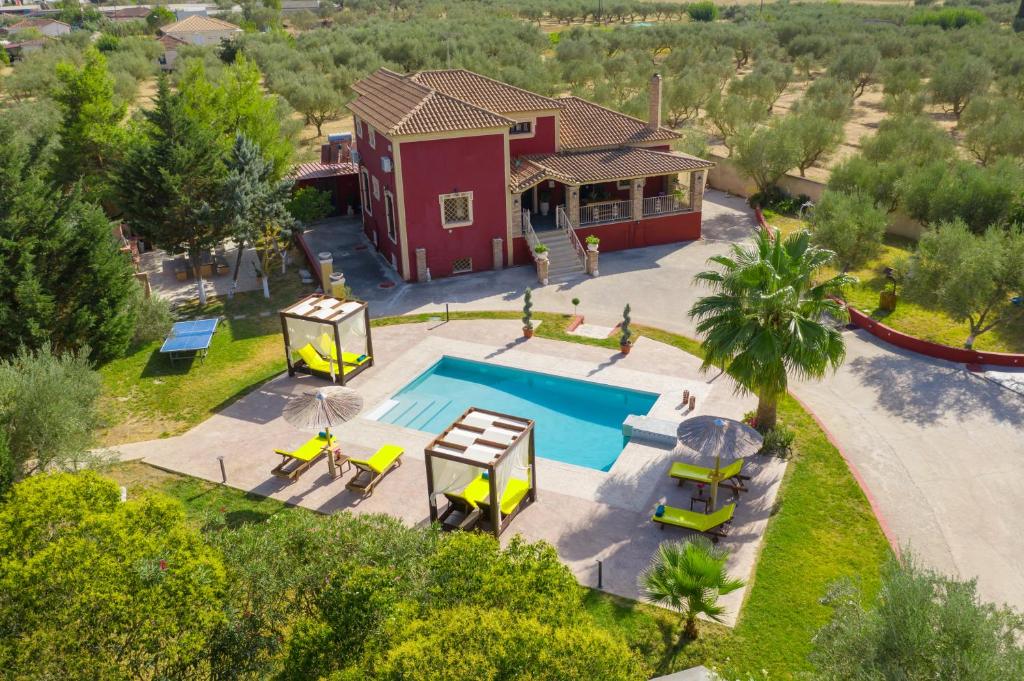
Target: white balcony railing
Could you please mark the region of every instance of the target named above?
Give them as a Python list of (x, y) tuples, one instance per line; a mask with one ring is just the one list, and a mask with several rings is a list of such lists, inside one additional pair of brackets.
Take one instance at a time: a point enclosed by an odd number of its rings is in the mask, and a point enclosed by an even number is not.
[(618, 222), (631, 219), (632, 213), (632, 201), (627, 200), (623, 201), (612, 201), (589, 204), (580, 207), (580, 226), (611, 222)]
[(690, 210), (689, 206), (676, 195), (665, 195), (667, 196), (648, 197), (643, 200), (643, 217), (648, 217), (672, 213), (685, 212)]

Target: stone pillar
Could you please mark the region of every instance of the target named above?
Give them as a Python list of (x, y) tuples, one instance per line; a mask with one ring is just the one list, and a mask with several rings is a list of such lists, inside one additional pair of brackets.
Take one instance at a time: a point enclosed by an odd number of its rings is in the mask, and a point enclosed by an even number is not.
[(644, 178), (636, 178), (631, 181), (630, 186), (630, 196), (632, 204), (631, 208), (632, 212), (632, 220), (640, 220), (643, 216), (643, 189), (645, 182)]
[(702, 203), (705, 181), (706, 170), (699, 170), (691, 173), (689, 189), (690, 197), (690, 209), (699, 213), (702, 209)]
[(574, 228), (578, 227), (580, 223), (580, 204), (579, 199), (580, 187), (576, 186), (566, 185), (567, 199), (567, 207), (568, 215)]
[(598, 266), (599, 260), (599, 252), (596, 250), (588, 250), (586, 252), (586, 272), (591, 276), (598, 276), (599, 274)]
[(509, 219), (509, 224), (511, 228), (510, 238), (521, 234), (522, 226), (522, 193), (511, 193), (511, 203)]
[(549, 269), (550, 262), (548, 258), (536, 258), (535, 261), (537, 272), (538, 280), (541, 285), (548, 285)]
[(427, 269), (426, 248), (418, 248), (415, 250), (416, 262), (417, 281), (421, 283), (428, 281), (427, 276)]
[(497, 271), (503, 269), (504, 258), (503, 257), (503, 239), (499, 238), (492, 238), (493, 269)]
[(320, 276), (321, 288), (325, 294), (330, 295), (330, 278), (333, 271), (333, 259), (332, 254), (328, 251), (318, 253), (318, 260), (320, 271)]

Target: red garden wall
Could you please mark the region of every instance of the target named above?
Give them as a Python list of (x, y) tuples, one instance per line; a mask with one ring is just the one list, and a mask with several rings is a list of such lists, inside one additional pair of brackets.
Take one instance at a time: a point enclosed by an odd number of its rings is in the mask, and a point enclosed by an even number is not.
[(923, 340), (895, 330), (879, 322), (856, 308), (848, 307), (851, 322), (875, 336), (898, 347), (931, 357), (959, 363), (1001, 366), (1024, 367), (1024, 355), (1007, 353), (986, 352), (948, 346)]

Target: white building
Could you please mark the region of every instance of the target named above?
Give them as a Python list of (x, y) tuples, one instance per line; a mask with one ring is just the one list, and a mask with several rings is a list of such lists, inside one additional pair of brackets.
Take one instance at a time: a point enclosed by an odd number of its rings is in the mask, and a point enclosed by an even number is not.
[(165, 26), (161, 30), (161, 34), (173, 37), (193, 45), (218, 45), (222, 39), (230, 39), (240, 35), (243, 31), (238, 26), (222, 20), (206, 16), (195, 15)]

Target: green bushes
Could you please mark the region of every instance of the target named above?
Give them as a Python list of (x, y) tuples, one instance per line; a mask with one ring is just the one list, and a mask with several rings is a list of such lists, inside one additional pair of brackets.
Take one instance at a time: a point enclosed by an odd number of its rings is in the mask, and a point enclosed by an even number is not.
[(986, 21), (986, 16), (978, 10), (964, 7), (943, 7), (945, 8), (921, 11), (917, 12), (908, 19), (907, 23), (911, 25), (924, 26), (938, 26), (945, 30), (958, 29), (971, 25), (978, 25)]
[(718, 16), (718, 9), (714, 2), (707, 0), (689, 4), (686, 7), (686, 12), (692, 21), (699, 22), (712, 22), (716, 20)]

